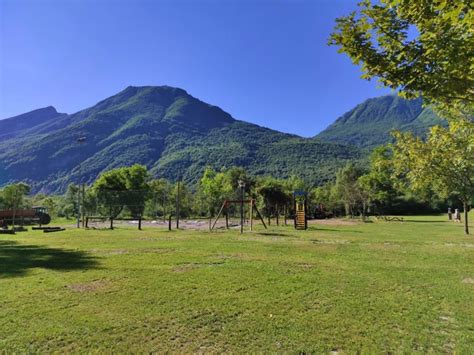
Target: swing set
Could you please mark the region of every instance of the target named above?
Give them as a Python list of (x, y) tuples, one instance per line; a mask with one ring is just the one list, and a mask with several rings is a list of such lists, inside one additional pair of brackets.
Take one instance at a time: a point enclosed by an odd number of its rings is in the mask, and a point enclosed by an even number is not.
[(266, 230), (267, 227), (256, 205), (256, 201), (253, 199), (249, 199), (247, 200), (224, 200), (224, 201), (220, 209), (218, 214), (211, 227), (211, 230), (213, 230), (222, 214), (224, 214), (225, 218), (225, 225), (226, 229), (229, 229), (229, 207), (234, 206), (240, 205), (242, 210), (241, 213), (241, 219), (240, 223), (242, 229), (244, 222), (244, 212), (243, 210), (245, 205), (249, 205), (250, 216), (249, 220), (250, 230), (251, 232), (253, 229), (253, 211), (255, 210), (256, 214), (262, 223)]

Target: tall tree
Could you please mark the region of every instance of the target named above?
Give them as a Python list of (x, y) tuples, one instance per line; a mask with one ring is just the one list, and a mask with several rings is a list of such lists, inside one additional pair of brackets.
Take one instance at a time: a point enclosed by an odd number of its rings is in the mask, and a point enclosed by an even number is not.
[[(362, 196), (359, 183), (358, 182), (359, 177), (362, 176), (362, 171), (353, 164), (349, 162), (345, 167), (339, 170), (336, 174), (336, 180), (334, 188), (334, 193), (343, 203), (345, 208), (346, 214), (353, 217), (359, 210), (363, 216), (365, 214), (365, 208), (361, 200)], [(364, 209), (364, 210), (361, 209), (361, 205)]]
[(115, 217), (119, 215), (126, 206), (129, 209), (132, 215), (136, 216), (143, 213), (145, 202), (149, 194), (149, 187), (147, 183), (148, 175), (146, 167), (137, 164), (130, 167), (125, 167), (111, 170), (102, 174), (96, 181), (93, 186), (93, 191), (97, 198), (99, 203), (106, 211), (110, 216)]
[(209, 216), (214, 216), (220, 207), (223, 201), (232, 191), (232, 181), (226, 178), (226, 174), (222, 172), (217, 172), (208, 166), (205, 170), (201, 179), (199, 183), (199, 188), (201, 195), (203, 204), (205, 205)]
[(369, 172), (358, 179), (358, 183), (363, 195), (366, 197), (367, 201), (375, 207), (379, 212), (383, 212), (392, 205), (395, 199), (399, 194), (396, 186), (396, 182), (394, 178), (393, 159), (393, 152), (389, 146), (381, 146), (374, 149), (370, 156), (370, 168)]
[(268, 216), (278, 213), (279, 206), (283, 206), (289, 203), (291, 199), (288, 193), (285, 185), (283, 181), (267, 177), (260, 180), (257, 189), (257, 193), (263, 198), (264, 208)]
[(467, 120), (451, 121), (449, 127), (433, 126), (425, 142), (407, 131), (407, 133), (395, 132), (394, 134), (397, 141), (394, 146), (396, 164), (398, 171), (405, 174), (415, 189), (420, 189), (428, 186), (444, 197), (454, 194), (458, 196), (463, 205), (464, 213), (464, 225), (465, 233), (469, 235), (468, 214), (470, 204), (474, 196), (474, 124)]
[(362, 79), (378, 79), (384, 86), (399, 90), (403, 97), (410, 98), (421, 96), (430, 104), (435, 104), (436, 108), (449, 116), (469, 117), (473, 114), (474, 62), (474, 21), (472, 0), (381, 0), (374, 3), (369, 0), (363, 0), (359, 5), (358, 10), (336, 20), (335, 32), (330, 36), (329, 44), (339, 46), (339, 52), (347, 54), (355, 64), (360, 65), (363, 72)]
[(2, 189), (2, 196), (4, 207), (10, 209), (16, 209), (24, 207), (25, 201), (25, 197), (30, 191), (30, 186), (24, 183), (20, 182), (15, 184), (8, 185)]

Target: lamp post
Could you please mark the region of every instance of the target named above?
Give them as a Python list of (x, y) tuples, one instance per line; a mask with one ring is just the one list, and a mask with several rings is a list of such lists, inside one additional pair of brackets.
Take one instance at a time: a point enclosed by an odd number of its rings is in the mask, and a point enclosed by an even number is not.
[(240, 225), (241, 227), (241, 235), (243, 232), (244, 215), (243, 211), (244, 207), (244, 199), (245, 187), (245, 183), (243, 180), (239, 180), (238, 183), (238, 185), (241, 190), (241, 209), (240, 207), (241, 221)]

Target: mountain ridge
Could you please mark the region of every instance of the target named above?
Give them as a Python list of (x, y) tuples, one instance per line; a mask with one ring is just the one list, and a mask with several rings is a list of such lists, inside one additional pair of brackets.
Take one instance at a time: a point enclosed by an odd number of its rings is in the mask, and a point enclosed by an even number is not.
[(407, 100), (395, 95), (387, 95), (374, 98), (369, 98), (344, 114), (324, 130), (314, 137), (323, 141), (343, 143), (354, 145), (358, 147), (371, 149), (379, 145), (393, 141), (390, 135), (390, 130), (397, 129), (403, 131), (411, 131), (416, 134), (423, 136), (431, 126), (437, 124), (446, 125), (446, 122), (439, 117), (429, 107), (423, 107), (423, 102), (421, 98), (411, 100)]
[[(190, 95), (184, 89), (167, 86), (130, 86), (86, 109), (71, 114), (59, 114), (55, 116), (49, 108), (50, 117), (34, 125), (17, 130), (14, 137), (0, 138), (0, 186), (13, 181), (24, 180), (32, 185), (34, 191), (61, 192), (72, 182), (91, 182), (102, 172), (122, 166), (138, 163), (146, 165), (153, 176), (195, 183), (207, 165), (219, 170), (233, 166), (242, 166), (254, 175), (270, 175), (282, 178), (296, 175), (315, 185), (323, 183), (333, 178), (337, 170), (349, 161), (359, 161), (364, 158), (363, 145), (347, 146), (347, 142), (329, 134), (308, 138), (281, 132), (236, 119), (219, 107), (204, 102)], [(359, 105), (336, 121), (333, 125), (346, 127), (356, 122), (362, 134), (375, 120), (367, 115), (367, 108)], [(398, 112), (398, 121), (406, 113), (405, 121), (410, 123), (415, 112), (420, 115), (421, 102), (415, 103), (400, 101), (393, 103), (392, 108), (378, 107), (374, 112)], [(386, 98), (374, 99), (378, 106), (387, 106)], [(386, 123), (386, 113), (380, 120)], [(87, 139), (78, 141), (79, 136)]]

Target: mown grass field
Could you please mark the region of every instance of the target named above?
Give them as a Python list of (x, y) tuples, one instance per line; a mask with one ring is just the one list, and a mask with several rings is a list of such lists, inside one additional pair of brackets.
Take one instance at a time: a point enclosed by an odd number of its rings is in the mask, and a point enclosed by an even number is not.
[(0, 352), (102, 351), (113, 352), (249, 352), (253, 351), (292, 352), (417, 352), (474, 353), (474, 236), (464, 236), (461, 225), (447, 222), (444, 217), (406, 217), (404, 223), (394, 222), (314, 225), (307, 231), (296, 231), (291, 227), (273, 227), (266, 231), (261, 228), (241, 236), (238, 231), (214, 232), (119, 229), (113, 231), (75, 230), (49, 234), (33, 231), (13, 235), (0, 235)]

